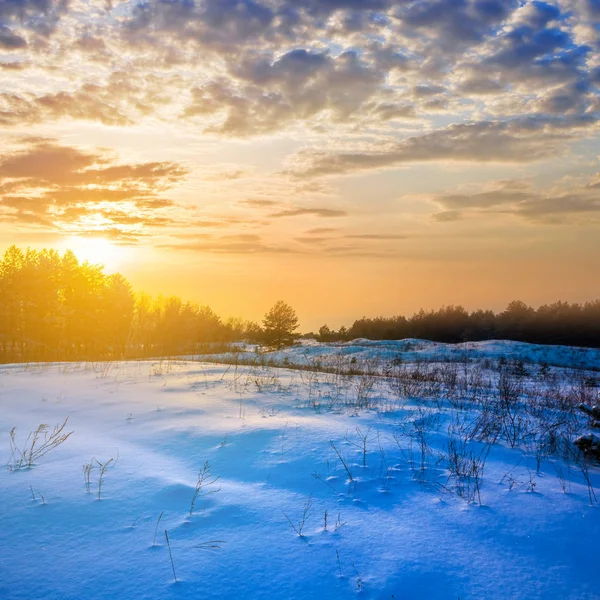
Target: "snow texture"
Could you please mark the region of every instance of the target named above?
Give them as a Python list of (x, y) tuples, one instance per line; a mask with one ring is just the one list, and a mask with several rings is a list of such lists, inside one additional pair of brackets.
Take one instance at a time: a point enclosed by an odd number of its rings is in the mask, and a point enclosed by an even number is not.
[[(68, 418), (67, 430), (74, 434), (28, 469), (0, 471), (0, 599), (99, 600), (228, 598), (233, 599), (431, 599), (600, 598), (597, 541), (600, 537), (600, 514), (580, 468), (557, 456), (544, 457), (540, 465), (524, 445), (512, 448), (501, 436), (491, 447), (480, 488), (481, 504), (451, 478), (446, 456), (450, 422), (475, 420), (481, 407), (449, 401), (443, 388), (436, 399), (394, 398), (384, 378), (339, 377), (331, 373), (209, 363), (190, 360), (160, 360), (119, 363), (10, 365), (0, 368), (0, 461), (10, 463), (10, 430), (20, 446), (42, 422), (52, 427)], [(345, 356), (391, 362), (401, 354), (405, 365), (418, 359), (442, 361), (469, 353), (468, 369), (503, 356), (525, 360), (530, 373), (542, 362), (550, 363), (560, 386), (569, 379), (572, 366), (599, 367), (598, 352), (491, 342), (458, 347), (415, 340), (394, 343), (361, 341), (340, 345), (307, 344), (273, 354), (270, 358), (299, 364), (311, 357)], [(203, 486), (190, 515), (198, 475), (207, 461), (217, 482)], [(94, 462), (87, 492), (82, 467), (94, 459), (104, 464), (110, 459), (98, 500), (99, 466)], [(414, 435), (415, 430), (428, 436), (423, 465)], [(587, 472), (594, 489), (600, 487), (600, 470), (593, 463)], [(368, 400), (362, 405), (347, 400), (361, 395)], [(484, 446), (472, 440), (472, 449), (478, 453)], [(164, 531), (171, 543), (172, 567)], [(530, 374), (526, 386), (537, 384)]]

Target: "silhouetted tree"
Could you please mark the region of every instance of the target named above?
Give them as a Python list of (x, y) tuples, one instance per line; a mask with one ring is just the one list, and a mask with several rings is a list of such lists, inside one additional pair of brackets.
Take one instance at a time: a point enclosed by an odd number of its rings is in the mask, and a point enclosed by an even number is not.
[(129, 283), (121, 274), (115, 274), (107, 277), (103, 295), (102, 314), (105, 335), (104, 341), (107, 346), (118, 352), (121, 356), (125, 354), (130, 337), (133, 320), (135, 302), (133, 292)]
[(294, 333), (298, 326), (298, 319), (294, 310), (291, 306), (282, 301), (278, 301), (265, 315), (263, 320), (264, 336), (265, 342), (278, 348), (291, 344), (295, 337)]
[(335, 331), (331, 332), (333, 331), (326, 325), (320, 327), (317, 339), (321, 342), (327, 342), (332, 341), (335, 337)]

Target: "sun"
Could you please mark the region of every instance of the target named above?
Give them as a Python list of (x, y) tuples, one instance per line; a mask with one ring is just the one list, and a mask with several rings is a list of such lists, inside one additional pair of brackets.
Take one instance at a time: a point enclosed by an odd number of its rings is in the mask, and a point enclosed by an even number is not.
[(105, 238), (97, 237), (69, 236), (61, 245), (63, 250), (71, 250), (79, 260), (83, 262), (87, 261), (92, 264), (100, 264), (104, 266), (106, 272), (114, 272), (118, 270), (123, 263), (125, 258), (123, 248), (117, 245)]

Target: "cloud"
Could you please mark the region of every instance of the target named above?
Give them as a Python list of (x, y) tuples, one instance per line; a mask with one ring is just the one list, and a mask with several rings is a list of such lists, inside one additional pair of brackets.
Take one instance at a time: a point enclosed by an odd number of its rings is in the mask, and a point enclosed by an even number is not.
[(60, 146), (51, 141), (46, 142), (42, 141), (31, 146), (0, 158), (0, 181), (11, 179), (17, 179), (26, 182), (31, 181), (36, 183), (60, 185), (74, 183), (73, 179), (79, 179), (81, 171), (94, 165), (97, 158), (93, 155), (75, 148)]
[(235, 42), (246, 44), (271, 44), (297, 41), (304, 34), (329, 33), (341, 36), (365, 32), (371, 34), (394, 28), (400, 35), (418, 32), (431, 36), (445, 47), (479, 42), (505, 19), (518, 4), (513, 0), (464, 0), (460, 2), (448, 2), (444, 0), (422, 0), (415, 2), (396, 2), (392, 0), (205, 0), (202, 4), (184, 0), (149, 0), (137, 5), (131, 18), (125, 22), (126, 34), (135, 42), (159, 35), (174, 34), (208, 48), (231, 52)]
[(225, 50), (231, 47), (232, 40), (244, 41), (258, 39), (264, 35), (268, 35), (275, 16), (272, 9), (260, 3), (249, 0), (206, 0), (202, 3), (197, 3), (186, 0), (150, 0), (135, 5), (132, 16), (125, 23), (125, 34), (134, 42), (146, 39), (156, 33), (171, 34), (199, 43), (205, 46)]
[(158, 247), (172, 250), (220, 254), (248, 255), (249, 254), (286, 254), (297, 253), (300, 251), (289, 247), (272, 244), (264, 242), (260, 236), (247, 234), (242, 234), (223, 236), (215, 238), (207, 234), (203, 235), (195, 235), (195, 241), (182, 243), (162, 244)]
[[(385, 242), (409, 239), (404, 235), (370, 233), (366, 234), (346, 234), (341, 236), (329, 235), (317, 235), (313, 233), (319, 229), (307, 233), (307, 235), (295, 238), (299, 242), (303, 244), (320, 246), (329, 242), (334, 241), (338, 242), (342, 239), (361, 241), (377, 241)], [(324, 233), (335, 233), (339, 230), (326, 228), (322, 228)], [(356, 249), (356, 246), (344, 246), (343, 248), (351, 248)], [(333, 248), (335, 250), (341, 248), (341, 245)]]
[(302, 236), (294, 238), (299, 243), (311, 246), (320, 246), (337, 238), (329, 237), (307, 236)]
[[(359, 244), (329, 245), (340, 237), (307, 235), (294, 238), (298, 245), (284, 245), (266, 242), (261, 236), (253, 234), (238, 234), (219, 236), (215, 236), (206, 233), (198, 234), (190, 233), (183, 234), (177, 233), (176, 238), (190, 241), (162, 244), (158, 247), (172, 250), (204, 253), (241, 255), (256, 254), (291, 254), (324, 255), (354, 257), (389, 257), (394, 255), (394, 251), (384, 249), (377, 251), (363, 247)], [(344, 236), (358, 240), (366, 240), (379, 239), (384, 240), (399, 239), (398, 236), (368, 234), (364, 236)]]
[(436, 95), (442, 93), (446, 91), (445, 87), (440, 85), (424, 84), (419, 84), (414, 87), (413, 92), (414, 96), (419, 97), (428, 97)]
[(572, 43), (571, 36), (560, 28), (554, 28), (537, 30), (530, 27), (520, 27), (514, 29), (503, 38), (504, 43), (502, 49), (485, 60), (484, 65), (498, 66), (510, 70), (520, 68), (524, 65), (536, 64), (537, 59), (544, 57), (553, 57), (557, 52), (568, 49)]
[[(266, 220), (242, 223), (203, 211), (180, 218), (175, 187), (187, 177), (187, 168), (168, 159), (186, 152), (197, 164), (215, 148), (215, 157), (193, 174), (202, 187), (196, 198), (210, 198), (206, 204), (227, 203), (229, 212), (275, 221), (287, 218), (331, 219), (348, 217), (353, 229), (316, 228), (298, 238), (308, 251), (331, 236), (339, 240), (338, 253), (354, 252), (355, 245), (376, 248), (404, 238), (356, 229), (343, 198), (348, 181), (337, 187), (332, 177), (408, 166), (417, 163), (459, 163), (497, 169), (590, 152), (580, 142), (597, 135), (600, 112), (600, 10), (595, 0), (405, 0), (149, 0), (130, 2), (39, 0), (0, 0), (0, 70), (11, 82), (0, 91), (0, 123), (3, 142), (17, 131), (74, 132), (73, 120), (91, 122), (90, 135), (103, 136), (131, 128), (132, 136), (115, 137), (114, 143), (132, 146), (164, 129), (189, 142), (189, 148), (163, 149), (165, 160), (137, 162), (101, 150), (70, 147), (46, 140), (30, 141), (0, 156), (0, 199), (3, 218), (41, 228), (82, 227), (91, 219), (130, 234), (149, 228), (186, 227), (186, 231), (227, 231), (262, 226)], [(532, 220), (559, 215), (596, 214), (590, 190), (516, 190), (499, 188), (442, 195), (433, 221), (448, 222), (479, 212), (507, 211)], [(262, 240), (215, 238), (183, 241), (225, 248), (248, 246), (249, 251), (286, 252)], [(235, 164), (236, 158), (261, 166), (255, 171)], [(247, 143), (215, 139), (264, 137)], [(287, 152), (296, 152), (282, 168), (277, 164)], [(348, 193), (354, 203), (361, 189)]]
[[(588, 112), (595, 92), (589, 61), (590, 46), (576, 42), (571, 12), (562, 13), (560, 9), (547, 3), (488, 0), (393, 2), (366, 3), (334, 2), (311, 4), (283, 1), (264, 3), (233, 2), (239, 11), (260, 12), (260, 5), (271, 17), (264, 19), (251, 36), (235, 36), (235, 49), (221, 40), (218, 53), (224, 63), (221, 76), (193, 89), (184, 116), (207, 123), (205, 131), (239, 137), (266, 134), (300, 122), (320, 125), (323, 118), (329, 118), (329, 125), (358, 122), (383, 125), (387, 120), (415, 118), (428, 113), (452, 110), (466, 94), (479, 98), (502, 92), (516, 104), (527, 92), (538, 93), (540, 79), (555, 85), (573, 84), (568, 93), (581, 97), (567, 102), (565, 91), (546, 101), (549, 113), (558, 115), (564, 106), (581, 116)], [(192, 36), (196, 42), (207, 47), (205, 24), (237, 22), (237, 17), (225, 14), (229, 3), (219, 7), (210, 2), (211, 20), (197, 7), (185, 7), (176, 2), (168, 27), (189, 28), (190, 18), (204, 33)], [(335, 55), (327, 45), (314, 45), (314, 37), (325, 38), (329, 35), (340, 39), (342, 50)], [(545, 112), (545, 107), (539, 104), (538, 112)]]
[(66, 90), (42, 94), (25, 93), (27, 94), (0, 93), (0, 123), (9, 126), (14, 126), (66, 119), (96, 121), (109, 126), (125, 126), (132, 125), (142, 117), (153, 113), (159, 108), (172, 101), (175, 85), (173, 79), (135, 72), (113, 71), (105, 81), (99, 83), (83, 82), (74, 90)]
[[(588, 119), (552, 119), (545, 117), (536, 117), (503, 121), (485, 121), (454, 125), (419, 136), (411, 137), (400, 142), (389, 144), (384, 150), (374, 149), (370, 151), (340, 152), (304, 151), (294, 157), (288, 173), (298, 177), (309, 177), (335, 175), (393, 167), (408, 163), (440, 161), (483, 163), (489, 162), (506, 163), (532, 162), (555, 156), (573, 139), (581, 128), (589, 127), (595, 124), (595, 116)], [(591, 128), (586, 133), (591, 134)]]
[(326, 248), (326, 253), (331, 256), (351, 258), (375, 258), (379, 259), (388, 258), (397, 258), (398, 256), (397, 252), (393, 250), (370, 250), (355, 246), (356, 245), (345, 245), (341, 246), (335, 246)]
[(453, 210), (444, 210), (446, 211), (439, 212), (432, 215), (432, 219), (437, 222), (445, 223), (446, 222), (454, 222), (460, 220), (462, 216), (461, 212)]
[(317, 228), (313, 228), (306, 231), (305, 233), (309, 235), (318, 235), (335, 233), (339, 231), (339, 230), (335, 228), (325, 227), (319, 227)]
[(141, 239), (145, 237), (145, 234), (139, 232), (131, 233), (115, 227), (116, 228), (106, 228), (95, 230), (77, 230), (77, 236), (84, 237), (98, 237), (104, 239), (108, 239), (120, 245), (133, 246), (138, 245)]
[(510, 15), (517, 3), (513, 0), (490, 0), (485, 2), (468, 0), (457, 2), (448, 2), (444, 0), (424, 0), (419, 2), (401, 3), (395, 14), (405, 26), (433, 33), (438, 42), (446, 49), (454, 49), (458, 46), (475, 44), (483, 41), (487, 35), (491, 34), (498, 25)]
[[(234, 53), (236, 46), (281, 44), (299, 41), (306, 34), (314, 33), (316, 29), (324, 30), (328, 27), (341, 28), (341, 32), (353, 32), (370, 26), (377, 29), (374, 18), (390, 8), (395, 3), (391, 0), (206, 0), (202, 3), (186, 0), (147, 0), (136, 6), (130, 18), (124, 22), (125, 35), (133, 43), (141, 43), (161, 36), (172, 35), (197, 44), (206, 49), (217, 50), (222, 53)], [(329, 18), (338, 13), (342, 18), (336, 24), (328, 23)]]
[(322, 218), (334, 218), (343, 217), (349, 214), (345, 211), (336, 209), (320, 208), (290, 208), (273, 213), (269, 216), (276, 218), (300, 216), (308, 216), (306, 215), (316, 216)]
[[(76, 224), (83, 232), (91, 216), (108, 232), (118, 229), (124, 234), (132, 234), (132, 228), (163, 227), (173, 223), (172, 218), (156, 212), (173, 205), (173, 201), (159, 196), (187, 176), (187, 168), (168, 162), (150, 162), (135, 164), (119, 163), (113, 154), (96, 150), (87, 150), (61, 145), (52, 140), (40, 139), (24, 139), (20, 148), (0, 156), (0, 208), (4, 217), (25, 224), (37, 224), (42, 226), (59, 228), (66, 224)], [(134, 214), (125, 211), (124, 206), (135, 210)]]
[(405, 235), (387, 234), (350, 234), (343, 237), (348, 239), (365, 240), (381, 241), (400, 240), (404, 240), (409, 238)]
[(458, 90), (463, 93), (473, 96), (483, 96), (497, 94), (506, 90), (506, 84), (502, 82), (499, 78), (490, 77), (488, 73), (470, 73), (458, 84)]
[(151, 162), (139, 164), (118, 164), (110, 154), (83, 150), (74, 147), (62, 146), (51, 140), (39, 140), (31, 145), (0, 157), (0, 182), (11, 179), (21, 180), (25, 183), (34, 182), (35, 186), (48, 185), (63, 186), (60, 193), (68, 193), (64, 186), (106, 185), (118, 182), (123, 190), (132, 185), (132, 193), (145, 192), (150, 188), (154, 189), (158, 186), (168, 186), (187, 175), (187, 169), (177, 164), (168, 162)]
[(587, 182), (576, 184), (569, 181), (550, 189), (535, 189), (529, 181), (513, 180), (496, 182), (479, 191), (436, 195), (430, 199), (444, 210), (433, 215), (434, 220), (441, 221), (459, 220), (466, 213), (503, 214), (513, 215), (536, 223), (563, 223), (568, 220), (572, 221), (593, 216), (600, 217), (600, 196), (598, 192), (598, 179), (591, 179)]
[[(223, 228), (230, 227), (232, 223), (222, 220), (217, 220), (205, 219), (203, 220), (196, 220), (188, 222), (187, 225), (188, 227), (203, 228)], [(191, 236), (194, 236), (198, 234), (188, 234)]]
[(78, 206), (69, 206), (60, 212), (58, 216), (61, 223), (77, 222), (86, 217), (100, 217), (112, 225), (119, 226), (135, 227), (144, 229), (149, 228), (162, 228), (177, 225), (177, 221), (167, 216), (154, 216), (146, 214), (134, 214), (122, 210), (91, 208), (87, 206), (76, 205)]
[(222, 181), (237, 180), (247, 177), (252, 173), (248, 170), (239, 168), (232, 168), (232, 169), (215, 172), (206, 174), (203, 178), (207, 181)]
[(67, 12), (69, 4), (68, 0), (1, 0), (0, 5), (0, 48), (7, 50), (21, 49), (27, 46), (27, 41), (23, 36), (23, 32), (45, 36), (49, 36), (54, 32), (62, 16)]
[(262, 199), (258, 198), (256, 199), (249, 199), (240, 201), (239, 204), (255, 208), (272, 207), (278, 204), (275, 200)]
[(0, 24), (0, 48), (7, 50), (17, 49), (25, 47), (27, 43), (25, 39), (19, 35), (15, 34), (14, 32), (4, 25)]
[(145, 196), (141, 196), (132, 199), (131, 201), (135, 204), (136, 207), (140, 209), (153, 210), (172, 207), (176, 205), (175, 201), (171, 199), (162, 197), (158, 198), (151, 197)]
[(24, 70), (30, 66), (29, 64), (21, 61), (12, 61), (10, 62), (0, 62), (0, 69), (7, 71), (20, 71)]
[[(0, 6), (0, 46), (14, 47), (19, 56), (45, 73), (47, 84), (18, 86), (0, 98), (0, 125), (9, 126), (53, 122), (59, 119), (89, 120), (112, 126), (131, 126), (147, 119), (173, 123), (179, 117), (194, 131), (240, 138), (280, 133), (284, 128), (309, 129), (323, 133), (361, 131), (394, 133), (399, 122), (407, 125), (432, 114), (454, 114), (454, 120), (481, 119), (486, 112), (505, 119), (530, 117), (532, 105), (538, 113), (588, 115), (598, 94), (593, 43), (582, 40), (581, 27), (593, 24), (599, 13), (593, 0), (574, 0), (555, 4), (514, 0), (420, 0), (401, 2), (394, 0), (156, 0), (116, 3), (92, 2), (85, 12), (79, 3), (60, 0), (5, 0)], [(43, 37), (52, 33), (52, 47), (27, 42), (29, 34)], [(64, 78), (56, 72), (66, 69)]]
[[(335, 56), (326, 51), (311, 51), (304, 49), (294, 49), (276, 58), (259, 54), (249, 53), (231, 67), (231, 79), (219, 78), (192, 89), (190, 102), (182, 115), (187, 118), (200, 117), (203, 121), (209, 116), (213, 117), (205, 131), (231, 136), (244, 136), (268, 133), (279, 130), (284, 126), (317, 118), (325, 113), (336, 122), (346, 122), (362, 116), (363, 112), (378, 111), (379, 119), (386, 118), (375, 101), (386, 74), (363, 60), (357, 52), (347, 51)], [(395, 113), (389, 112), (388, 119), (402, 116), (402, 110)], [(402, 107), (407, 115), (410, 108)]]

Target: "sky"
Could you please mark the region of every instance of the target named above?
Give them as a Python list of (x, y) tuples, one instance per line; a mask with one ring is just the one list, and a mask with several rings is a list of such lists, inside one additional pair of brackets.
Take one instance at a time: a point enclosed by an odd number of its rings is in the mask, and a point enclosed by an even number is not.
[(578, 302), (600, 298), (600, 1), (407, 0), (0, 0), (0, 252), (14, 244), (22, 247), (72, 249), (81, 260), (104, 264), (107, 272), (121, 271), (137, 290), (176, 296), (211, 306), (218, 314), (258, 320), (280, 298), (296, 308), (303, 330), (347, 324), (363, 316), (404, 314), (453, 304), (501, 311), (514, 298), (536, 306), (559, 300)]

